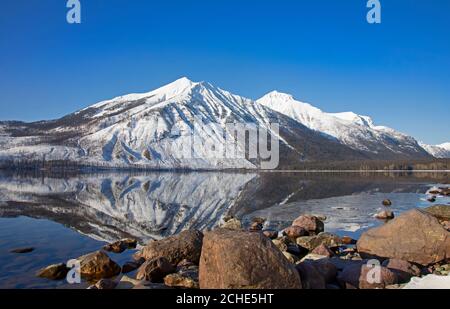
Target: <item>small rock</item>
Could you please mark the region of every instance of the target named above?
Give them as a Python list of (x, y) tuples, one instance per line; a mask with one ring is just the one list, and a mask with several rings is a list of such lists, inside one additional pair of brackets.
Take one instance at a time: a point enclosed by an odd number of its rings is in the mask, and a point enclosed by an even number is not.
[(299, 226), (292, 226), (287, 228), (283, 231), (284, 235), (288, 236), (289, 238), (296, 239), (299, 237), (306, 236), (308, 236), (308, 232), (303, 228)]
[(324, 223), (316, 217), (314, 216), (306, 215), (302, 215), (293, 221), (292, 226), (298, 226), (304, 229), (309, 232), (312, 232), (319, 233), (324, 231)]
[(320, 255), (328, 257), (331, 257), (335, 255), (335, 253), (328, 248), (328, 247), (323, 244), (321, 244), (321, 245), (315, 248), (312, 252), (314, 254)]
[(263, 234), (270, 239), (274, 239), (278, 238), (278, 233), (279, 235), (278, 231), (269, 230), (265, 230), (264, 232), (263, 230)]
[(199, 267), (194, 265), (186, 265), (181, 267), (179, 265), (177, 273), (170, 274), (165, 277), (164, 280), (165, 285), (169, 287), (180, 288), (195, 289), (199, 289), (199, 281), (198, 277)]
[(345, 236), (341, 238), (341, 240), (342, 244), (347, 245), (354, 245), (358, 242), (352, 238), (348, 236)]
[(433, 196), (433, 197), (427, 199), (429, 202), (434, 203), (436, 202), (436, 197)]
[(387, 211), (382, 211), (379, 213), (375, 215), (375, 218), (383, 220), (394, 219), (395, 216), (393, 211), (389, 211), (385, 210)]
[(10, 251), (11, 253), (20, 254), (24, 254), (29, 253), (35, 250), (35, 249), (31, 247), (27, 247), (25, 248), (20, 248), (14, 249)]
[(300, 262), (309, 261), (314, 261), (318, 260), (327, 259), (328, 257), (321, 255), (319, 255), (311, 253), (309, 254), (308, 254), (300, 260), (302, 261)]
[(63, 263), (59, 263), (61, 264), (56, 264), (48, 266), (42, 269), (37, 272), (36, 276), (52, 280), (60, 280), (65, 279), (69, 270), (65, 264)]
[(324, 232), (314, 236), (299, 237), (296, 241), (298, 245), (311, 251), (323, 244), (329, 248), (333, 248), (341, 246), (343, 244), (339, 236), (330, 233)]
[(263, 225), (262, 224), (257, 222), (253, 222), (250, 227), (249, 230), (249, 231), (253, 232), (257, 232), (262, 231), (263, 227)]
[(242, 225), (241, 221), (236, 218), (227, 218), (227, 220), (219, 226), (222, 228), (232, 230), (238, 230), (238, 231), (242, 230)]
[(153, 283), (162, 283), (166, 275), (173, 273), (177, 270), (175, 268), (164, 256), (159, 258), (155, 258), (147, 261), (140, 267), (136, 277), (137, 280), (144, 280), (149, 281)]
[(391, 200), (387, 199), (385, 199), (384, 201), (383, 199), (382, 205), (386, 206), (387, 207), (392, 206), (393, 204)]
[(102, 250), (119, 254), (124, 252), (125, 250), (130, 249), (135, 249), (137, 245), (137, 241), (134, 239), (124, 239), (104, 246)]
[(102, 290), (110, 290), (115, 289), (118, 283), (113, 280), (109, 279), (102, 279), (96, 283), (95, 286), (97, 289)]

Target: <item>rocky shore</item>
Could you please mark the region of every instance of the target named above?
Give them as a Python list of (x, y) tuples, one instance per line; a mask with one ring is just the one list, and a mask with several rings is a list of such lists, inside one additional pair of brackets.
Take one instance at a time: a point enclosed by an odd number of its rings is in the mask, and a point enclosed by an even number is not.
[[(134, 239), (126, 239), (104, 246), (101, 250), (78, 258), (82, 278), (92, 284), (89, 289), (168, 289), (172, 288), (193, 289), (391, 289), (434, 286), (450, 288), (450, 226), (450, 205), (436, 205), (423, 210), (415, 209), (394, 217), (388, 209), (392, 201), (383, 201), (387, 214), (385, 223), (379, 227), (368, 230), (357, 240), (325, 232), (325, 217), (318, 215), (301, 215), (282, 231), (264, 230), (264, 218), (255, 218), (249, 227), (244, 228), (239, 220), (232, 217), (224, 218), (219, 228), (206, 231), (188, 230), (162, 240), (152, 241), (137, 250), (130, 261), (120, 266), (109, 257), (108, 252), (119, 254), (127, 250), (135, 250), (137, 243)], [(38, 276), (52, 280), (64, 280), (69, 270), (64, 263), (49, 266), (37, 272)], [(441, 188), (431, 194), (449, 195), (449, 188)]]

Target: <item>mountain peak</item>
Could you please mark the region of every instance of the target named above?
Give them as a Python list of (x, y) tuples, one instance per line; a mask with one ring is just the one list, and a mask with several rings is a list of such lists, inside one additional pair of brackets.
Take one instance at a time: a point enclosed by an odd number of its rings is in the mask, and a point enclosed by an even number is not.
[(271, 100), (275, 99), (286, 102), (295, 100), (293, 96), (291, 94), (280, 92), (276, 90), (270, 92), (262, 97), (260, 100)]

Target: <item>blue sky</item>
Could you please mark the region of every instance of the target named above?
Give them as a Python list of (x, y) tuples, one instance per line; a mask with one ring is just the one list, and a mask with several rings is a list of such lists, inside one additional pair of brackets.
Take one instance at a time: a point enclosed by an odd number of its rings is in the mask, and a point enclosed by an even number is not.
[(450, 142), (450, 0), (382, 0), (382, 25), (371, 25), (366, 22), (366, 0), (216, 0), (212, 1), (82, 0), (82, 25), (66, 24), (66, 0), (16, 0), (0, 2), (0, 119), (29, 121), (56, 118), (102, 100), (126, 93), (148, 91), (185, 75), (195, 81), (205, 80), (235, 93), (255, 99), (274, 89), (286, 92), (330, 112), (351, 111), (372, 116), (376, 123), (390, 126), (430, 143)]

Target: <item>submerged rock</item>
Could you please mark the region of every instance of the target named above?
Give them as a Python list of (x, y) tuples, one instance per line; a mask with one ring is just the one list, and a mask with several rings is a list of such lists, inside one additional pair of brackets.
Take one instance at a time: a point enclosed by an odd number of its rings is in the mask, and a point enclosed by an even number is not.
[(50, 265), (44, 268), (39, 270), (36, 275), (36, 276), (52, 280), (62, 280), (66, 278), (67, 274), (70, 269), (63, 263), (58, 264)]
[(162, 240), (150, 242), (137, 256), (142, 257), (147, 260), (151, 260), (158, 257), (165, 257), (171, 264), (176, 265), (183, 260), (186, 259), (196, 264), (198, 264), (200, 258), (202, 247), (203, 235), (200, 231), (194, 230), (188, 230)]
[(205, 234), (204, 242), (200, 262), (199, 280), (201, 289), (296, 289), (302, 287), (300, 277), (294, 266), (289, 262), (285, 258), (278, 248), (273, 244), (271, 240), (259, 233), (241, 232), (232, 231), (225, 229), (219, 229)]
[(10, 253), (20, 254), (24, 254), (32, 252), (35, 250), (33, 247), (27, 247), (25, 248), (19, 248), (10, 250)]
[(403, 260), (418, 264), (425, 266), (443, 261), (450, 257), (450, 233), (440, 224), (436, 218), (425, 212), (418, 210), (412, 210), (403, 214), (397, 218), (380, 227), (369, 230), (362, 235), (357, 244), (358, 251), (364, 259), (374, 257), (384, 259), (390, 258)]

